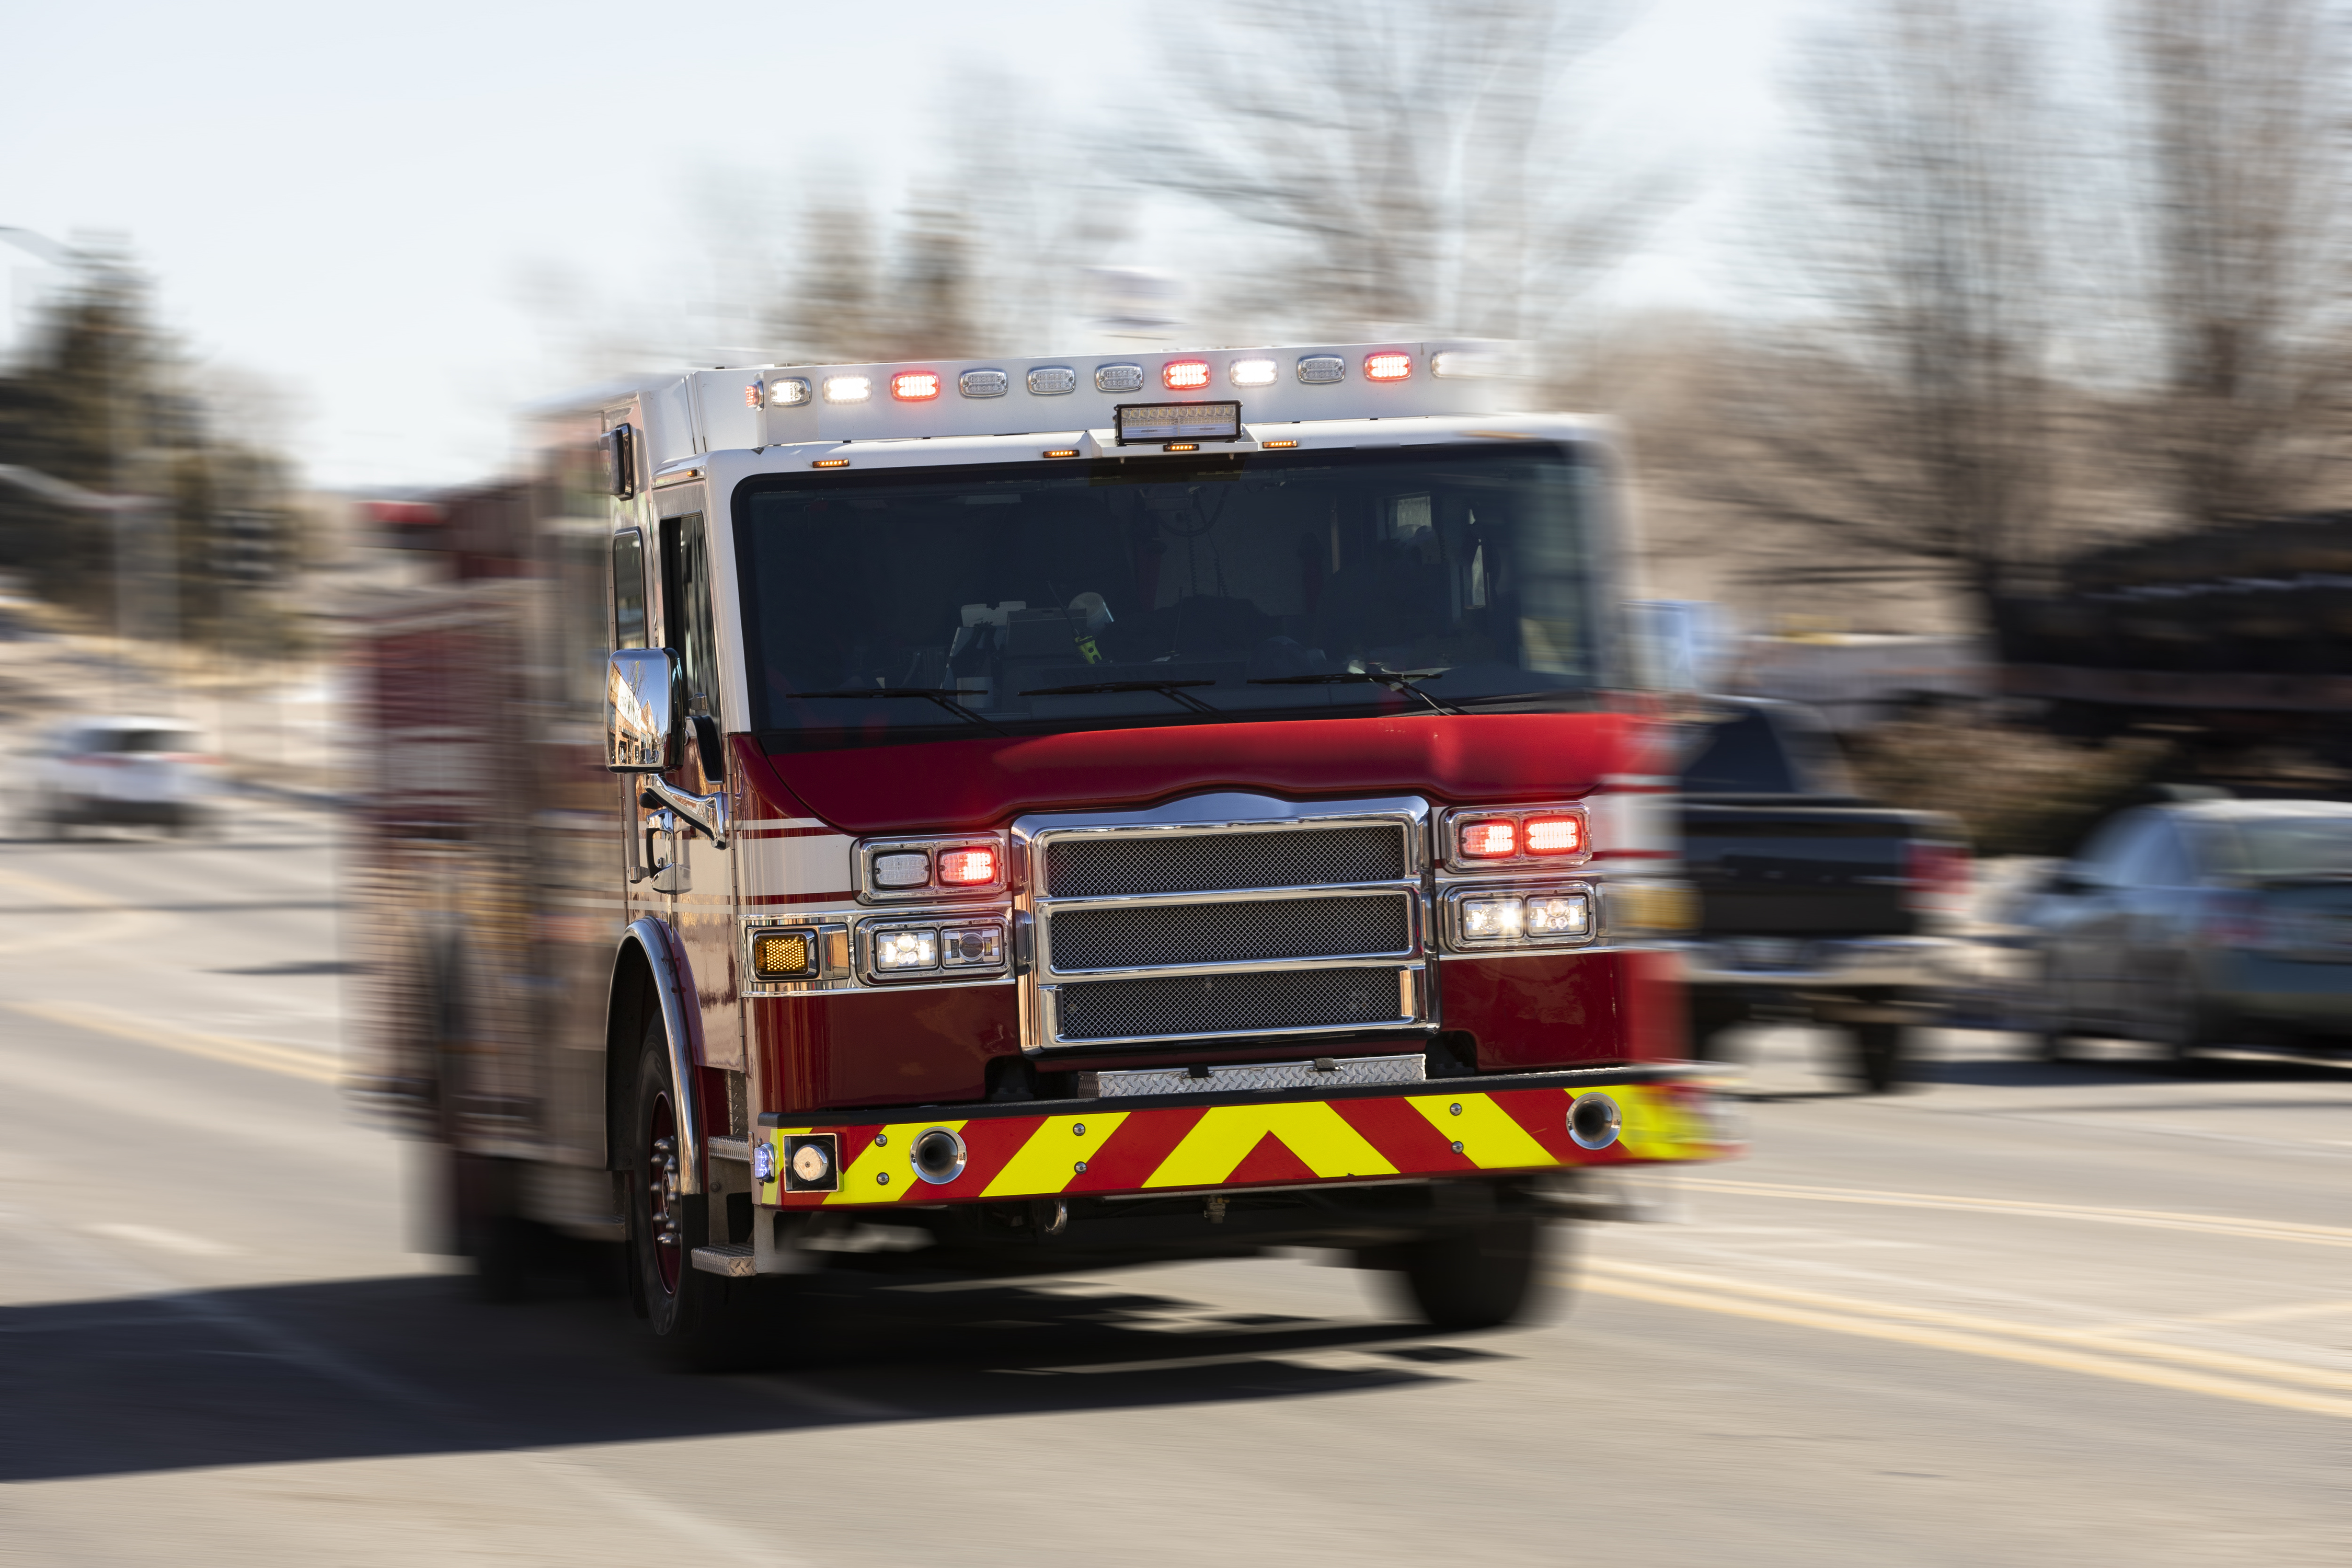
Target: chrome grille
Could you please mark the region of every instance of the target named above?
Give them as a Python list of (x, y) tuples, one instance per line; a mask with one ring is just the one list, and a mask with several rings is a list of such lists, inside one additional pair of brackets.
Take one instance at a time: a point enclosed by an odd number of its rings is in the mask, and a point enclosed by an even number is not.
[(1050, 965), (1055, 972), (1153, 967), (1352, 956), (1407, 956), (1412, 946), (1411, 895), (1400, 892), (1366, 895), (1332, 895), (1272, 900), (1085, 906), (1051, 910), (1047, 916)]
[(1404, 828), (1381, 824), (1232, 833), (1083, 834), (1053, 840), (1045, 846), (1045, 894), (1057, 898), (1353, 884), (1399, 880), (1407, 870)]
[(1405, 1022), (1398, 969), (1350, 967), (1239, 972), (1228, 975), (1140, 977), (1075, 982), (1058, 987), (1056, 1038), (1070, 1042), (1184, 1035), (1216, 1035), (1342, 1026), (1365, 1027)]

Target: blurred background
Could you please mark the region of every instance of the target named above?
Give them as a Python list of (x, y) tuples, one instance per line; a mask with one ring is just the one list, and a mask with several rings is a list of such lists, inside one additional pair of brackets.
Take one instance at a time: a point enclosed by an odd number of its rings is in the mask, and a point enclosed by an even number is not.
[[(1347, 1477), (1291, 1554), (1549, 1556), (1561, 1482), (1524, 1444), (1576, 1442), (1530, 1409), (1590, 1408), (1617, 1440), (1566, 1473), (1674, 1516), (1639, 1546), (1661, 1561), (2039, 1561), (2061, 1551), (2155, 1562), (2343, 1562), (2342, 1421), (2352, 1413), (2352, 1305), (2340, 1282), (2352, 978), (2352, 33), (2336, 0), (1198, 0), (1187, 5), (446, 5), (344, 13), (252, 0), (198, 9), (130, 1), (7, 12), (0, 197), (0, 725), (23, 769), (0, 814), (0, 1074), (28, 1110), (0, 1159), (16, 1303), (0, 1309), (0, 1381), (46, 1411), (56, 1442), (4, 1448), (32, 1562), (109, 1561), (168, 1542), (188, 1560), (453, 1561), (572, 1539), (764, 1558), (771, 1546), (638, 1467), (687, 1443), (723, 1485), (889, 1463), (908, 1429), (990, 1419), (1075, 1448), (1097, 1503), (1063, 1516), (973, 1480), (901, 1500), (922, 1545), (987, 1515), (992, 1558), (1055, 1522), (1097, 1551), (1191, 1539), (1201, 1517), (1125, 1489), (1155, 1467), (1216, 1499), (1206, 1518), (1240, 1531), (1307, 1505), (1229, 1472), (1307, 1451)], [(628, 1370), (601, 1314), (486, 1322), (436, 1290), (397, 1212), (401, 1155), (331, 1098), (346, 970), (333, 848), (353, 783), (339, 638), (388, 592), (456, 576), (524, 464), (519, 408), (635, 369), (1453, 335), (1523, 339), (1543, 405), (1605, 413), (1627, 434), (1643, 591), (1694, 689), (1689, 765), (1752, 714), (1787, 758), (1714, 791), (1877, 815), (1933, 896), (1901, 918), (1950, 938), (1941, 982), (1902, 1011), (1900, 1054), (1868, 1055), (1891, 1013), (1807, 1011), (1759, 978), (1861, 932), (1843, 911), (1708, 916), (1725, 954), (1698, 1044), (1746, 1067), (1759, 1161), (1614, 1193), (1609, 1231), (1571, 1322), (1476, 1349), (1385, 1328), (1325, 1278), (1171, 1270), (1149, 1289), (1005, 1290), (820, 1372), (678, 1396)], [(1445, 1437), (1437, 1479), (1495, 1506), (1471, 1543), (1367, 1480), (1385, 1464), (1323, 1395)], [(125, 1103), (175, 1192), (134, 1220), (67, 1177)], [(808, 1525), (830, 1555), (883, 1561), (857, 1521), (877, 1495), (845, 1479)], [(260, 1357), (257, 1383), (204, 1370), (226, 1354)], [(87, 1489), (105, 1484), (128, 1511), (93, 1523)]]

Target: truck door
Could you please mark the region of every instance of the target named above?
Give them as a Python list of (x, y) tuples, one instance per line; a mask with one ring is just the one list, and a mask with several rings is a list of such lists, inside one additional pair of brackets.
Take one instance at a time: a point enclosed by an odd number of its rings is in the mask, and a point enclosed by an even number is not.
[[(709, 549), (700, 484), (688, 484), (657, 494), (657, 541), (661, 643), (677, 657), (682, 669), (688, 731), (679, 768), (667, 776), (670, 784), (698, 796), (728, 793), (727, 766), (719, 717), (723, 712)], [(664, 868), (639, 885), (658, 895), (661, 915), (676, 932), (684, 949), (695, 993), (686, 1002), (700, 1013), (703, 1066), (740, 1074), (744, 1070), (738, 986), (734, 872), (732, 855), (679, 821), (672, 831), (654, 832), (650, 848)], [(710, 1134), (742, 1133), (726, 1100), (705, 1095), (704, 1125)], [(639, 808), (640, 821), (655, 822), (668, 815)]]

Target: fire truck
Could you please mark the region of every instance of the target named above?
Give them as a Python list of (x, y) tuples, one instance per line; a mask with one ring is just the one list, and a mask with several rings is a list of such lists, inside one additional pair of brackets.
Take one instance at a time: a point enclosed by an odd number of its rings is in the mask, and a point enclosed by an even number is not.
[(1631, 665), (1622, 488), (1605, 425), (1524, 411), (1495, 345), (1464, 341), (701, 371), (611, 385), (531, 412), (542, 460), (526, 481), (441, 498), (438, 577), (362, 614), (352, 642), (367, 753), (356, 852), (368, 993), (357, 1092), (446, 1149), (452, 1235), (493, 1292), (513, 1289), (535, 1236), (617, 1243), (636, 1309), (687, 1361), (719, 1364), (771, 1332), (808, 1275), (856, 1269), (1017, 1275), (1313, 1246), (1396, 1274), (1433, 1324), (1490, 1326), (1520, 1313), (1545, 1275), (1546, 1223), (1596, 1169), (1722, 1158), (1738, 1146), (1685, 1042), (1675, 943), (1694, 906), (1677, 874), (1666, 742)]

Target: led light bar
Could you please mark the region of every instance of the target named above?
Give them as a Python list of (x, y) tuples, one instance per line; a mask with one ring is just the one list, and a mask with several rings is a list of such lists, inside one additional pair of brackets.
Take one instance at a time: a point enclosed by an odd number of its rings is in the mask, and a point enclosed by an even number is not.
[(1118, 444), (1208, 440), (1239, 440), (1242, 434), (1238, 401), (1117, 405), (1114, 411), (1114, 424)]
[(868, 400), (872, 390), (872, 379), (868, 376), (845, 374), (826, 378), (823, 384), (824, 395), (826, 402), (838, 404), (861, 403)]
[(942, 378), (938, 371), (910, 371), (894, 374), (890, 379), (890, 392), (894, 400), (901, 402), (926, 402), (937, 399), (940, 393)]
[(1261, 387), (1270, 385), (1276, 380), (1278, 367), (1275, 360), (1259, 358), (1233, 361), (1228, 367), (1228, 380), (1234, 387)]
[(1381, 352), (1367, 356), (1364, 364), (1364, 374), (1367, 381), (1387, 382), (1406, 380), (1411, 376), (1412, 368), (1412, 355), (1402, 352)]
[(1196, 390), (1208, 386), (1211, 371), (1208, 361), (1198, 360), (1182, 360), (1167, 362), (1162, 369), (1163, 384), (1171, 391)]

